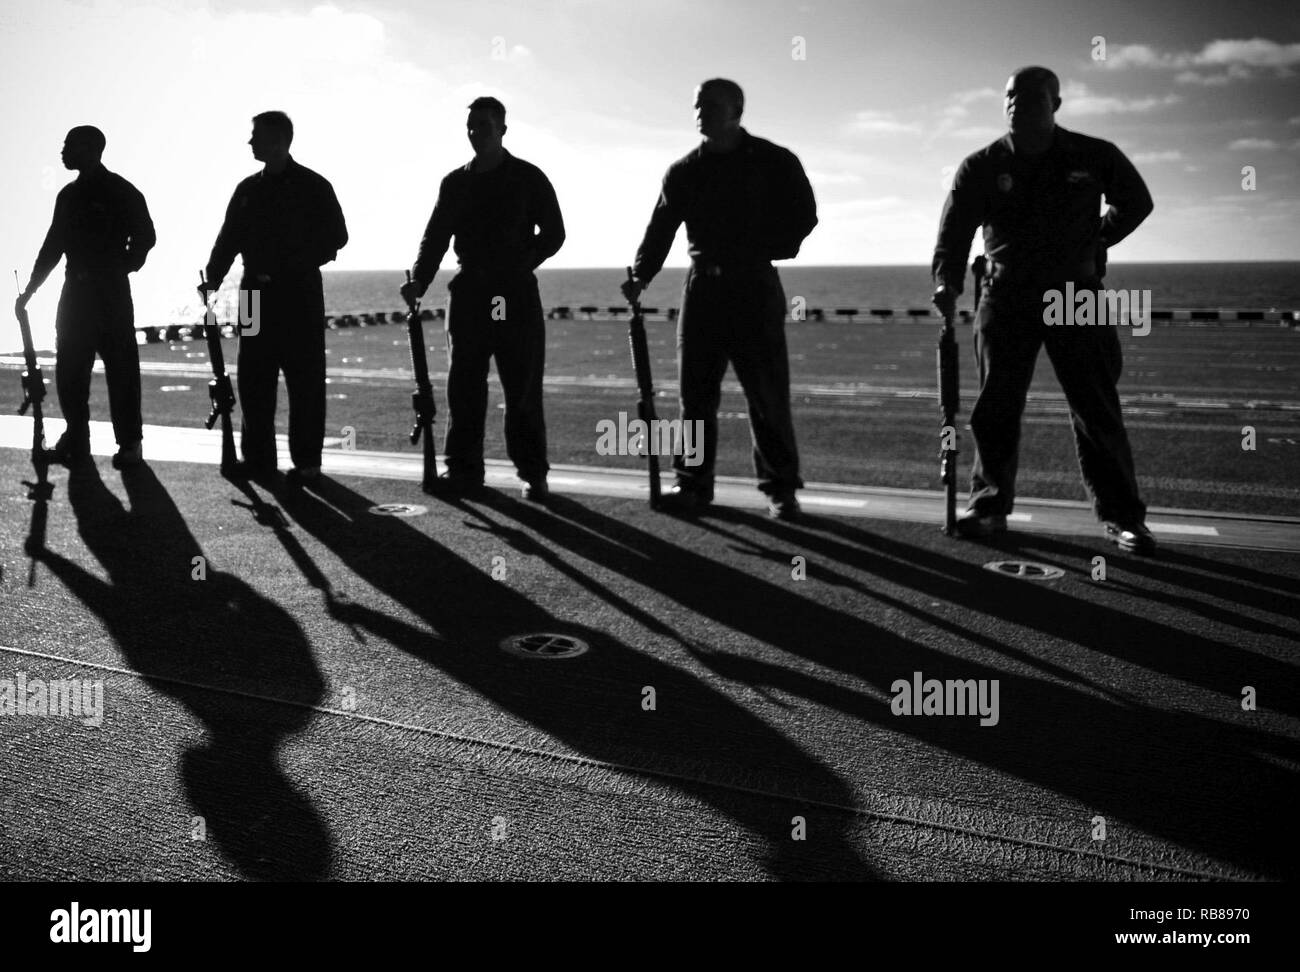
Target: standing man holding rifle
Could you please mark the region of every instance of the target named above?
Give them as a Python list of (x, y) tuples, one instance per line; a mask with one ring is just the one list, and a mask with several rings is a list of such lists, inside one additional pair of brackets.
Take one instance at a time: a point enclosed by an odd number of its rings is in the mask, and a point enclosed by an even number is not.
[(545, 322), (534, 270), (562, 247), (566, 235), (556, 193), (542, 170), (505, 150), (501, 142), (507, 130), (504, 105), (494, 97), (478, 97), (469, 106), (467, 133), (475, 158), (444, 176), (412, 270), (413, 279), (400, 288), (408, 304), (420, 298), (431, 284), (453, 237), (460, 269), (448, 284), (450, 296), (446, 327), (449, 365), (447, 400), (449, 414), (445, 445), (447, 471), (435, 481), (438, 489), (452, 494), (478, 489), (484, 482), (484, 441), (487, 405), (487, 374), (494, 356), (505, 397), (504, 425), (507, 453), (522, 483), (521, 496), (540, 503), (548, 499), (548, 462), (542, 391), (545, 350)]
[(254, 158), (265, 165), (263, 170), (241, 181), (234, 192), (206, 268), (206, 280), (199, 289), (203, 298), (219, 288), (236, 255), (242, 255), (241, 303), (258, 309), (247, 323), (241, 321), (236, 379), (242, 404), (241, 445), (244, 461), (238, 471), (249, 478), (267, 478), (276, 471), (275, 414), (279, 373), (283, 369), (289, 400), (289, 444), (293, 467), (291, 481), (310, 482), (319, 475), (324, 437), (326, 390), (324, 299), (320, 267), (333, 260), (349, 239), (343, 214), (329, 181), (296, 162), (290, 154), (294, 125), (284, 112), (270, 111), (255, 115), (250, 143)]
[(623, 294), (631, 304), (662, 268), (679, 226), (685, 221), (692, 266), (686, 278), (678, 327), (678, 361), (682, 426), (703, 421), (703, 463), (692, 469), (681, 455), (673, 457), (677, 483), (662, 499), (663, 509), (690, 514), (712, 501), (722, 378), (730, 361), (747, 398), (758, 487), (767, 497), (769, 515), (786, 521), (798, 518), (797, 489), (802, 488), (789, 393), (789, 369), (784, 327), (787, 302), (773, 260), (792, 259), (817, 222), (814, 194), (798, 159), (791, 151), (748, 133), (740, 124), (745, 98), (736, 82), (715, 77), (697, 87), (694, 105), (702, 144), (669, 167), (634, 264), (634, 279), (623, 284)]
[[(955, 526), (964, 537), (986, 537), (1003, 533), (1014, 502), (1021, 418), (1039, 348), (1045, 346), (1070, 408), (1080, 468), (1107, 537), (1126, 552), (1153, 554), (1156, 542), (1147, 528), (1116, 386), (1123, 369), (1117, 328), (1108, 326), (1056, 327), (1044, 323), (1045, 299), (1071, 282), (1078, 291), (1100, 289), (1108, 250), (1129, 235), (1153, 211), (1151, 196), (1133, 165), (1113, 144), (1060, 128), (1053, 119), (1061, 103), (1058, 76), (1044, 67), (1025, 67), (1010, 76), (1004, 97), (1009, 133), (960, 163), (944, 207), (933, 261), (934, 303), (946, 319), (952, 316), (964, 281), (965, 263), (974, 231), (982, 225), (988, 266), (975, 323), (975, 349), (981, 388), (970, 419), (976, 450), (969, 507)], [(1109, 207), (1099, 219), (1103, 194)]]
[(141, 386), (129, 273), (140, 270), (157, 239), (144, 197), (129, 181), (106, 169), (101, 160), (106, 138), (95, 126), (80, 126), (68, 131), (62, 151), (64, 167), (78, 171), (78, 177), (58, 193), (51, 226), (39, 251), (27, 285), (16, 301), (16, 311), (22, 316), (29, 300), (66, 253), (66, 273), (56, 318), (56, 391), (67, 428), (51, 452), (51, 460), (70, 466), (89, 461), (89, 395), (95, 354), (103, 358), (114, 434), (119, 448), (112, 462), (119, 470), (139, 465), (142, 460)]

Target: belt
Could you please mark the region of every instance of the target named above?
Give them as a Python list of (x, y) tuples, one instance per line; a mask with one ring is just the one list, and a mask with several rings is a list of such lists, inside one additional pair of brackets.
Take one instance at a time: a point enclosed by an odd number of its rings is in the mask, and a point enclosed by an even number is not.
[(724, 264), (706, 260), (692, 260), (692, 270), (698, 274), (709, 277), (718, 278), (725, 276), (740, 276), (747, 273), (767, 271), (773, 269), (770, 262), (740, 263), (728, 263)]
[(1010, 285), (1031, 285), (1044, 282), (1095, 279), (1098, 267), (1096, 259), (1087, 259), (1064, 271), (1054, 268), (1043, 269), (1035, 267), (1017, 268), (998, 261), (989, 260), (984, 279), (989, 282), (1000, 281)]
[(80, 268), (76, 269), (68, 268), (65, 272), (65, 278), (81, 282), (98, 279), (115, 279), (120, 278), (124, 279), (128, 276), (125, 268), (108, 268), (88, 269)]

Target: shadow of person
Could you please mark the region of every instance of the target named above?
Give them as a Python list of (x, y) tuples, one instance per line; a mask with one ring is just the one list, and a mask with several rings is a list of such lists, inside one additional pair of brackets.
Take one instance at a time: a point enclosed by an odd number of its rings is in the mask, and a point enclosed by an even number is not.
[[(129, 508), (106, 487), (92, 463), (70, 472), (67, 492), (84, 544), (107, 573), (106, 581), (54, 551), (42, 550), (35, 556), (100, 618), (128, 666), (156, 690), (182, 703), (204, 726), (206, 738), (180, 755), (181, 773), (193, 815), (203, 818), (206, 835), (246, 878), (274, 880), (315, 880), (328, 876), (332, 855), (330, 833), (306, 792), (286, 777), (276, 758), (284, 739), (303, 730), (313, 716), (309, 708), (322, 700), (325, 687), (303, 632), (287, 613), (239, 579), (209, 563), (173, 501), (151, 469), (144, 465), (123, 474)], [(187, 815), (182, 833), (188, 838), (193, 824)], [(206, 576), (198, 580), (200, 556)]]
[[(335, 604), (336, 617), (386, 640), (477, 692), (512, 723), (522, 719), (581, 758), (599, 761), (617, 773), (631, 772), (697, 799), (760, 839), (769, 873), (782, 879), (866, 879), (877, 875), (852, 842), (850, 827), (856, 802), (847, 783), (779, 731), (689, 671), (634, 646), (637, 638), (681, 638), (667, 621), (644, 614), (584, 570), (523, 531), (463, 502), (450, 507), (470, 516), (469, 527), (500, 542), (477, 547), (519, 564), (532, 558), (626, 612), (617, 636), (588, 624), (591, 606), (579, 596), (554, 613), (491, 574), (491, 563), (473, 564), (402, 519), (367, 514), (377, 502), (336, 480), (324, 476), (306, 491), (280, 488), (275, 496), (286, 513), (360, 578), (425, 623), (433, 631), (360, 603)], [(591, 650), (573, 661), (535, 661), (498, 650), (508, 636), (555, 631), (587, 641)], [(714, 841), (708, 841), (697, 873), (719, 874)], [(793, 816), (805, 817), (807, 840), (792, 840)], [(643, 708), (646, 687), (654, 688), (656, 709)]]
[[(962, 607), (968, 628), (999, 622), (1002, 645), (978, 631), (968, 640), (1020, 667), (1029, 663), (1046, 677), (1001, 676), (1002, 717), (996, 731), (943, 732), (921, 720), (895, 720), (892, 727), (1059, 793), (1149, 833), (1275, 879), (1300, 876), (1300, 848), (1288, 838), (1297, 787), (1300, 743), (1280, 732), (1274, 717), (1258, 718), (1241, 710), (1239, 690), (1246, 681), (1267, 684), (1272, 709), (1288, 714), (1295, 706), (1296, 666), (1104, 604), (1095, 603), (1054, 588), (1010, 578), (945, 554), (873, 533), (843, 519), (807, 515), (798, 527), (720, 508), (700, 525), (725, 539), (749, 544), (740, 529), (753, 530), (774, 542), (764, 553), (787, 560), (791, 550), (809, 558), (809, 576), (857, 592), (868, 603), (890, 587), (910, 589), (935, 604)], [(797, 694), (851, 711), (843, 693), (799, 675), (748, 659), (705, 660), (719, 673), (761, 684), (782, 684)], [(1091, 549), (1035, 538), (1035, 547), (1068, 555), (1076, 570), (1090, 563)], [(1221, 695), (1221, 706), (1182, 699), (1179, 681)], [(923, 650), (907, 662), (928, 676), (939, 661)], [(899, 674), (896, 661), (873, 677), (878, 685)], [(924, 610), (892, 600), (919, 621), (928, 623)], [(836, 569), (844, 566), (870, 575), (865, 584)], [(962, 664), (961, 677), (982, 677), (981, 666)], [(1158, 564), (1144, 564), (1144, 573), (1159, 574)], [(1065, 663), (1088, 677), (1061, 671)], [(1082, 651), (1062, 653), (1060, 643)]]
[[(1205, 619), (1276, 638), (1295, 639), (1297, 632), (1251, 614), (1249, 610), (1293, 617), (1300, 613), (1296, 578), (1223, 562), (1166, 546), (1153, 558), (1131, 556), (1038, 534), (1017, 534), (1016, 549), (1042, 551), (1048, 555), (1079, 564), (1090, 564), (1095, 556), (1104, 556), (1110, 568), (1109, 585), (1146, 599), (1196, 614)], [(1150, 585), (1142, 587), (1120, 581), (1114, 575), (1117, 569), (1163, 584), (1166, 591)], [(1234, 609), (1224, 609), (1209, 599), (1230, 601)]]

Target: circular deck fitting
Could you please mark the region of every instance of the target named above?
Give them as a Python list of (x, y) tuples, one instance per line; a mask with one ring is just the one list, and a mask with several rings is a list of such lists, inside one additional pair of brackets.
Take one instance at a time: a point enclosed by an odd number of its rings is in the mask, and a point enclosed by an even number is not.
[(427, 510), (426, 506), (404, 503), (386, 503), (374, 506), (369, 509), (370, 514), (400, 517), (415, 517), (425, 514)]
[(537, 633), (507, 637), (501, 642), (500, 647), (507, 652), (526, 658), (547, 659), (573, 658), (584, 653), (589, 649), (585, 642), (567, 635), (555, 633)]
[(1052, 565), (1023, 561), (994, 561), (984, 565), (984, 568), (1001, 574), (1028, 580), (1052, 580), (1064, 577), (1065, 571)]

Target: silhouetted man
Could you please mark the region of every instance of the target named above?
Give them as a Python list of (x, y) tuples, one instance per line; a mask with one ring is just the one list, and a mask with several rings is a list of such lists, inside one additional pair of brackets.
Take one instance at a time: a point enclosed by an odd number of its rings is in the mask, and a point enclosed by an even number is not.
[(52, 223), (37, 256), (27, 285), (15, 304), (21, 310), (66, 253), (66, 273), (56, 318), (56, 390), (67, 428), (51, 452), (52, 460), (71, 466), (89, 459), (89, 394), (95, 354), (103, 359), (114, 433), (119, 449), (112, 461), (119, 470), (142, 462), (141, 384), (129, 274), (140, 269), (157, 239), (144, 197), (130, 182), (105, 168), (101, 161), (106, 142), (103, 132), (92, 126), (79, 126), (68, 131), (62, 151), (63, 165), (79, 175), (57, 195)]
[(678, 358), (682, 425), (700, 420), (704, 427), (703, 461), (694, 468), (685, 465), (685, 454), (673, 457), (677, 484), (662, 500), (666, 510), (689, 513), (712, 501), (722, 378), (730, 360), (747, 398), (758, 488), (767, 495), (770, 515), (788, 520), (799, 516), (796, 490), (802, 487), (789, 395), (789, 369), (784, 327), (786, 304), (779, 276), (770, 261), (793, 258), (817, 222), (814, 195), (800, 163), (791, 151), (749, 134), (739, 123), (745, 102), (739, 85), (724, 79), (709, 79), (696, 89), (695, 108), (702, 145), (670, 166), (633, 266), (634, 280), (623, 282), (624, 297), (633, 301), (662, 268), (680, 223), (686, 222), (691, 268), (686, 278), (678, 327)]
[(244, 261), (240, 291), (258, 292), (260, 307), (241, 295), (250, 307), (258, 307), (256, 318), (240, 328), (237, 375), (242, 411), (241, 436), (242, 472), (251, 478), (270, 476), (276, 470), (275, 413), (279, 372), (283, 369), (289, 402), (289, 443), (294, 481), (312, 480), (319, 474), (323, 447), (326, 393), (324, 300), (320, 267), (333, 260), (349, 239), (343, 214), (330, 182), (295, 161), (289, 151), (293, 136), (293, 124), (284, 112), (270, 111), (254, 116), (250, 144), (254, 158), (265, 164), (263, 170), (241, 181), (235, 190), (206, 268), (207, 291), (217, 290), (238, 253)]
[(515, 464), (525, 499), (541, 502), (548, 498), (547, 474), (549, 469), (542, 395), (545, 343), (545, 324), (534, 270), (563, 246), (565, 232), (560, 207), (550, 182), (538, 167), (515, 157), (501, 146), (506, 129), (504, 105), (493, 97), (479, 97), (470, 104), (466, 133), (476, 155), (443, 179), (412, 270), (412, 282), (400, 288), (404, 299), (419, 298), (432, 282), (453, 236), (460, 269), (447, 286), (450, 295), (446, 327), (449, 367), (447, 394), (449, 418), (445, 442), (447, 471), (438, 478), (439, 488), (451, 493), (476, 489), (483, 484), (488, 363), (494, 356), (505, 397), (504, 431), (508, 458)]
[[(970, 419), (976, 448), (969, 508), (957, 522), (960, 536), (985, 537), (1004, 532), (1014, 501), (1021, 417), (1039, 348), (1045, 346), (1070, 408), (1080, 468), (1107, 536), (1125, 551), (1150, 554), (1156, 543), (1144, 523), (1145, 505), (1139, 495), (1130, 445), (1123, 422), (1116, 384), (1122, 373), (1121, 345), (1115, 326), (1049, 326), (1043, 311), (1050, 292), (1098, 291), (1105, 271), (1107, 250), (1128, 236), (1153, 210), (1152, 198), (1135, 168), (1113, 144), (1060, 128), (1053, 119), (1061, 104), (1058, 76), (1044, 67), (1025, 67), (1009, 78), (1004, 99), (1009, 133), (961, 162), (943, 210), (933, 262), (934, 302), (941, 312), (951, 314), (963, 285), (964, 267), (974, 230), (982, 225), (988, 265), (975, 323), (975, 347), (981, 389)], [(1098, 218), (1103, 194), (1110, 208)]]

